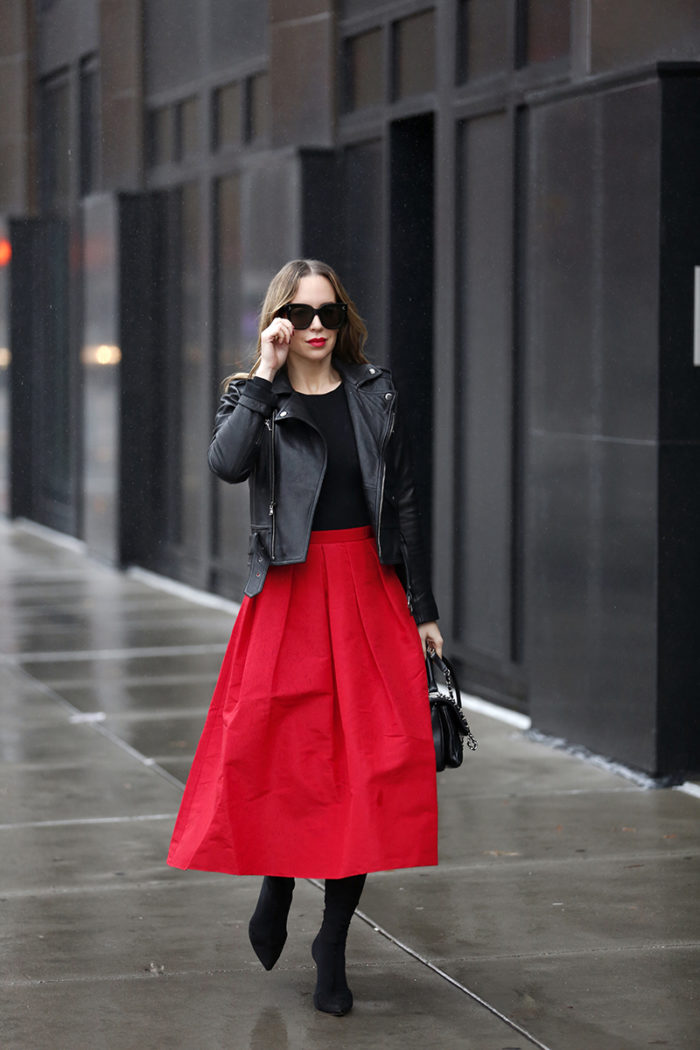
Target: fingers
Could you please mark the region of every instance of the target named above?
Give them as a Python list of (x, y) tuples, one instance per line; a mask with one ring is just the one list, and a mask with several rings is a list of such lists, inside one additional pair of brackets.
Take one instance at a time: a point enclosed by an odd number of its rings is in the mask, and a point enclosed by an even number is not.
[(291, 340), (294, 330), (293, 326), (288, 319), (277, 317), (271, 323), (263, 332), (261, 336), (261, 343), (267, 343), (287, 346)]
[(275, 373), (285, 363), (289, 349), (292, 335), (294, 330), (290, 321), (284, 318), (276, 317), (271, 323), (261, 334), (261, 357), (263, 365)]
[(419, 625), (418, 630), (424, 649), (426, 653), (433, 651), (441, 658), (443, 653), (443, 638), (436, 622), (428, 622)]
[(438, 640), (434, 640), (430, 639), (427, 643), (436, 653), (438, 657), (442, 658), (443, 652), (443, 643), (442, 639)]

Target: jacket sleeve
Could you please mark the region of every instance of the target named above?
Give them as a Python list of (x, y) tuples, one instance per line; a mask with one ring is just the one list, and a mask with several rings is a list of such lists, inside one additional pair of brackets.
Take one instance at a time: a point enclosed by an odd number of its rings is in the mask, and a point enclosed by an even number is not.
[(437, 620), (439, 615), (431, 586), (419, 504), (413, 478), (413, 471), (408, 441), (400, 414), (398, 414), (394, 433), (392, 437), (392, 457), (396, 480), (396, 493), (398, 516), (407, 577), (406, 583), (414, 618), (417, 624)]
[(276, 399), (270, 384), (262, 380), (232, 380), (221, 400), (214, 424), (214, 432), (208, 453), (208, 462), (211, 470), (219, 477), (228, 482), (234, 483), (246, 480), (254, 466), (262, 443), (266, 421), (272, 414)]

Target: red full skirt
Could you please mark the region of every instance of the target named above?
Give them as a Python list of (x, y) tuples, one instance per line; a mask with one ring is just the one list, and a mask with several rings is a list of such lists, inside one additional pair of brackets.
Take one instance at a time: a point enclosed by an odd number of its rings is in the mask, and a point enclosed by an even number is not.
[(235, 623), (187, 783), (172, 839), (167, 863), (176, 867), (250, 875), (337, 878), (365, 872), (437, 864), (437, 808), (435, 759), (421, 642), (395, 569), (381, 565), (370, 528), (314, 532), (305, 563), (270, 567), (263, 591), (253, 599), (245, 597)]

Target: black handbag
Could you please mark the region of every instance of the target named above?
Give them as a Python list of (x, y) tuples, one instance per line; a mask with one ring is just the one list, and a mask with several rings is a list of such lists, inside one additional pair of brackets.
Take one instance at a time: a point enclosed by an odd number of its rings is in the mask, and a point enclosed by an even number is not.
[[(478, 744), (472, 734), (462, 708), (460, 693), (454, 669), (448, 660), (429, 650), (426, 656), (426, 667), (433, 736), (436, 755), (436, 770), (440, 772), (446, 768), (457, 768), (462, 764), (464, 740), (471, 751), (476, 750)], [(435, 677), (436, 669), (444, 680), (447, 692), (440, 688)]]

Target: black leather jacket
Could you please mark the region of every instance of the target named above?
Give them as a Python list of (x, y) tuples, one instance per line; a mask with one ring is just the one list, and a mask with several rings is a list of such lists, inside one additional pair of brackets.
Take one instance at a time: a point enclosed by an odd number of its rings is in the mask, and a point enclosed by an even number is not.
[[(249, 480), (251, 521), (250, 570), (245, 593), (252, 597), (261, 591), (270, 564), (302, 563), (306, 559), (315, 508), (326, 469), (326, 446), (283, 368), (265, 390), (245, 380), (233, 380), (221, 400), (207, 460), (214, 473), (231, 483)], [(369, 364), (348, 364), (334, 359), (334, 366), (343, 379), (355, 438), (366, 500), (381, 562), (402, 567), (409, 605), (417, 623), (435, 620), (439, 614), (430, 587), (418, 508), (405, 439), (396, 422), (397, 393), (388, 370)]]

